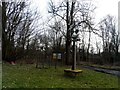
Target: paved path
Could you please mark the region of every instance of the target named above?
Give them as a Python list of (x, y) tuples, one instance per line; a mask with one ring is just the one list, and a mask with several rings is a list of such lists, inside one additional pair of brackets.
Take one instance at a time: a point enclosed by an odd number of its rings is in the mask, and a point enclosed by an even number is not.
[(88, 66), (83, 66), (83, 68), (91, 69), (92, 70), (104, 73), (110, 74), (120, 77), (120, 71), (112, 70), (105, 69), (99, 68)]

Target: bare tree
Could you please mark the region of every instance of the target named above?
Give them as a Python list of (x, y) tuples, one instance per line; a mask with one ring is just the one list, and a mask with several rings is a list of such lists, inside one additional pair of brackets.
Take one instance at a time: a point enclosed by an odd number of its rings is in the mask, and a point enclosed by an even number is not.
[[(2, 2), (2, 7), (3, 11), (2, 9), (3, 15), (3, 42), (4, 42), (2, 46), (3, 46), (3, 59), (7, 59), (7, 58), (11, 59), (15, 59), (16, 56), (14, 56), (16, 52), (15, 51), (16, 48), (20, 47), (24, 50), (26, 43), (27, 40), (30, 41), (28, 40), (31, 35), (33, 30), (34, 30), (33, 28), (35, 24), (33, 23), (35, 23), (35, 19), (37, 19), (38, 15), (36, 10), (33, 14), (33, 12), (31, 12), (29, 8), (30, 4), (25, 2)], [(15, 58), (10, 58), (13, 57)]]
[[(89, 13), (94, 11), (95, 8), (92, 6), (88, 4), (85, 3), (87, 2), (84, 2), (80, 3), (79, 1), (75, 0), (76, 1), (72, 0), (72, 1), (67, 0), (60, 3), (60, 4), (56, 6), (51, 0), (50, 4), (50, 8), (49, 13), (51, 13), (55, 16), (59, 17), (60, 18), (66, 22), (66, 64), (70, 64), (70, 62), (71, 62), (69, 57), (70, 55), (71, 44), (72, 32), (74, 28), (75, 30), (75, 27), (81, 25), (83, 23), (85, 23), (87, 27), (89, 27), (93, 29), (91, 26), (90, 20), (92, 19), (89, 17), (90, 15)], [(86, 18), (83, 20), (81, 19), (82, 15)], [(76, 23), (76, 24), (73, 23), (77, 22)]]
[(115, 59), (115, 53), (118, 52), (119, 42), (118, 38), (119, 40), (118, 35), (119, 37), (118, 33), (119, 34), (117, 29), (116, 28), (116, 22), (114, 17), (110, 15), (107, 15), (102, 21), (100, 24), (101, 34), (102, 34), (103, 48), (103, 56), (105, 59), (103, 60), (107, 60), (108, 58), (109, 62), (113, 63)]
[[(7, 20), (6, 14), (6, 10), (7, 6), (5, 2), (2, 2), (2, 60), (6, 59), (5, 58), (6, 46), (6, 41), (5, 43), (6, 39), (6, 35), (7, 36), (5, 31), (6, 27), (6, 18)], [(3, 46), (4, 46), (4, 47), (3, 48)]]
[(48, 32), (50, 33), (50, 37), (52, 38), (53, 42), (53, 50), (58, 51), (59, 51), (62, 44), (63, 36), (63, 34), (61, 32), (62, 26), (63, 26), (61, 22), (59, 21), (57, 21), (53, 24), (55, 25), (49, 25), (50, 29)]

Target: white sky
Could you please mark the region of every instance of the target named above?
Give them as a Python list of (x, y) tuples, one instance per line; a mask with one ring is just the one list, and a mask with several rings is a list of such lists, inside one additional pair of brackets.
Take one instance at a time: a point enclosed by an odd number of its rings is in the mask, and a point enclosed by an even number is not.
[(99, 21), (100, 19), (108, 14), (115, 16), (117, 19), (118, 17), (118, 3), (120, 0), (93, 0), (97, 2), (95, 4), (97, 7), (95, 14), (96, 12), (96, 20), (98, 18)]
[[(95, 11), (95, 19), (97, 24), (100, 20), (101, 19), (108, 14), (112, 15), (116, 17), (117, 20), (118, 18), (118, 3), (120, 0), (92, 0), (94, 1), (94, 5), (97, 7)], [(48, 2), (51, 0), (31, 0), (33, 3), (32, 2), (33, 6), (32, 4), (33, 8), (39, 7), (38, 8), (39, 12), (40, 10), (41, 16), (43, 16), (43, 18), (44, 22), (48, 14), (47, 12), (48, 10)], [(57, 0), (52, 0), (55, 1), (59, 1)]]
[[(97, 7), (95, 11), (95, 13), (96, 17), (95, 17), (97, 21), (97, 23), (100, 19), (108, 14), (110, 14), (117, 17), (116, 18), (118, 17), (118, 1), (120, 1), (120, 0), (93, 0), (96, 7)], [(48, 2), (51, 0), (32, 0), (33, 4), (34, 7), (38, 7), (38, 11), (39, 9), (40, 11), (42, 15), (42, 16), (46, 17), (48, 6)], [(59, 1), (57, 0), (52, 0), (55, 1)]]
[[(109, 14), (116, 17), (117, 20), (118, 18), (118, 3), (120, 0), (93, 0), (93, 4), (97, 7), (95, 11), (95, 22), (97, 23), (102, 19), (104, 19), (102, 18)], [(51, 0), (32, 0), (33, 4), (33, 7), (38, 7), (38, 11), (39, 9), (42, 17), (43, 15), (43, 19), (42, 22), (43, 20), (46, 21), (46, 18), (48, 14), (47, 11), (48, 13), (48, 2)], [(95, 44), (95, 43), (94, 40), (91, 40), (91, 43), (94, 43), (93, 47)], [(93, 38), (98, 40), (100, 39), (98, 39), (94, 36)], [(54, 0), (52, 1), (57, 1), (58, 3), (58, 0)]]

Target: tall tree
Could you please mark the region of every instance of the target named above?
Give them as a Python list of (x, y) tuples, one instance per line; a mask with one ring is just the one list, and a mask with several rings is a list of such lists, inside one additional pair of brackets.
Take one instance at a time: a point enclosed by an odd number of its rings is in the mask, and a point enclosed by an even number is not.
[[(83, 23), (85, 23), (87, 27), (88, 27), (92, 28), (90, 22), (91, 22), (90, 19), (92, 19), (88, 16), (90, 16), (90, 12), (93, 12), (95, 8), (95, 7), (89, 4), (86, 4), (88, 3), (83, 1), (81, 4), (80, 2), (76, 0), (72, 0), (72, 1), (67, 0), (62, 2), (61, 1), (60, 5), (55, 5), (51, 0), (50, 4), (50, 8), (49, 13), (51, 13), (55, 16), (59, 17), (66, 22), (66, 38), (65, 36), (66, 40), (66, 64), (70, 64), (71, 60), (70, 59), (70, 53), (71, 45), (72, 39), (71, 41), (72, 35), (72, 33), (75, 28)], [(83, 21), (81, 18), (84, 13), (85, 18)]]
[(26, 41), (30, 36), (32, 33), (32, 32), (34, 29), (30, 27), (34, 27), (35, 19), (37, 22), (36, 14), (37, 16), (37, 14), (36, 10), (33, 14), (29, 8), (30, 4), (26, 2), (2, 2), (2, 12), (3, 16), (2, 20), (3, 24), (3, 38), (2, 38), (3, 43), (2, 47), (3, 45), (3, 60), (6, 59), (15, 59), (16, 55), (15, 48), (16, 50), (17, 46), (21, 47), (21, 44), (23, 49), (25, 48)]
[[(6, 59), (5, 58), (6, 47), (7, 43), (6, 45), (7, 41), (6, 40), (7, 35), (5, 31), (6, 27), (6, 21), (7, 17), (6, 14), (6, 10), (7, 6), (5, 2), (2, 2), (2, 60)], [(3, 46), (4, 46), (4, 47), (3, 48)]]
[(64, 36), (61, 32), (61, 30), (63, 26), (61, 22), (62, 21), (54, 21), (56, 22), (52, 25), (49, 25), (50, 29), (50, 30), (47, 31), (50, 33), (50, 37), (52, 38), (53, 44), (53, 49), (57, 51), (59, 51), (61, 47), (63, 39), (63, 35)]
[[(118, 39), (119, 35), (118, 30), (116, 28), (116, 22), (115, 17), (111, 16), (112, 15), (107, 15), (102, 21), (100, 24), (101, 33), (102, 35), (103, 46), (103, 50), (104, 56), (103, 54), (104, 58), (106, 58), (104, 57), (108, 58), (109, 62), (113, 62), (115, 58), (114, 57), (115, 53), (118, 52), (119, 48), (118, 50), (119, 44), (119, 37)], [(107, 55), (107, 54), (111, 54), (112, 55)], [(103, 59), (106, 60), (108, 59)]]

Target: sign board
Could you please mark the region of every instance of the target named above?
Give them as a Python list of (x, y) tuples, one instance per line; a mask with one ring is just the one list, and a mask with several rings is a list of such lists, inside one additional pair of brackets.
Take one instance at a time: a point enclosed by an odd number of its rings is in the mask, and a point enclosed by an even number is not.
[(53, 53), (53, 59), (60, 59), (58, 60), (62, 59), (62, 54), (60, 53)]
[(58, 53), (58, 55), (57, 59), (62, 59), (62, 57), (61, 53)]
[(57, 59), (57, 54), (55, 53), (53, 53), (53, 59)]

